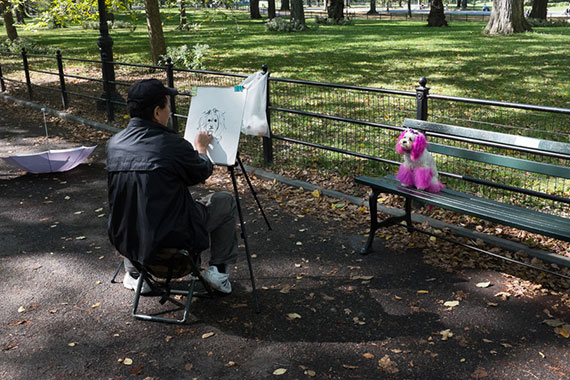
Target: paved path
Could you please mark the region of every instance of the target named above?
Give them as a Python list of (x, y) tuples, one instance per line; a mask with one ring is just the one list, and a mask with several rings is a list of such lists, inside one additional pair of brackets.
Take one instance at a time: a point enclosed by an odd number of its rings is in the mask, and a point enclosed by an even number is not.
[[(0, 312), (0, 380), (40, 379), (366, 379), (567, 379), (570, 375), (569, 341), (542, 320), (556, 320), (569, 323), (567, 297), (538, 289), (531, 295), (517, 295), (516, 282), (490, 270), (467, 270), (452, 274), (424, 263), (419, 249), (391, 253), (377, 240), (374, 254), (362, 257), (356, 253), (364, 239), (359, 233), (365, 226), (354, 228), (343, 221), (326, 221), (316, 215), (288, 212), (288, 204), (297, 200), (275, 192), (270, 183), (254, 181), (274, 231), (268, 232), (248, 192), (242, 197), (262, 313), (253, 312), (249, 275), (243, 251), (232, 275), (235, 292), (229, 296), (194, 301), (191, 323), (182, 327), (138, 321), (129, 316), (133, 293), (109, 281), (120, 258), (109, 245), (105, 230), (107, 208), (103, 145), (105, 140), (96, 135), (82, 140), (86, 143), (100, 143), (92, 161), (69, 172), (44, 175), (22, 175), (0, 163), (0, 289), (2, 297)], [(19, 107), (0, 104), (0, 155), (16, 149), (31, 149), (35, 136), (42, 136), (41, 117)], [(54, 125), (52, 135), (59, 137), (61, 143), (78, 144), (81, 131), (70, 132)], [(198, 193), (229, 186), (226, 171), (219, 171)], [(144, 298), (142, 307), (157, 311), (162, 309), (155, 298)], [(458, 301), (458, 306), (444, 306), (445, 301)], [(476, 287), (480, 282), (490, 282), (489, 288)], [(285, 375), (272, 375), (278, 369), (286, 369)], [(495, 294), (509, 291), (510, 297)]]

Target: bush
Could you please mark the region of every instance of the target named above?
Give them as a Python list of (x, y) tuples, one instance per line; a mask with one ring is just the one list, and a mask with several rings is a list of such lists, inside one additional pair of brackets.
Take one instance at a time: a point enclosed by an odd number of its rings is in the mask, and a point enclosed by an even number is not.
[(353, 25), (353, 21), (350, 19), (346, 18), (340, 19), (342, 20), (337, 20), (325, 17), (321, 17), (317, 15), (315, 17), (315, 23), (319, 25)]
[(539, 19), (529, 18), (527, 20), (529, 24), (533, 27), (570, 27), (570, 23), (564, 20), (556, 21), (551, 21)]
[(167, 47), (167, 51), (166, 55), (161, 56), (159, 60), (159, 65), (166, 65), (167, 58), (171, 58), (172, 62), (175, 66), (190, 69), (203, 69), (203, 61), (210, 47), (206, 44), (197, 43), (192, 49), (187, 45), (182, 45), (178, 47)]
[(55, 55), (58, 49), (55, 47), (46, 47), (40, 46), (31, 40), (26, 38), (20, 37), (13, 41), (9, 39), (0, 42), (0, 51), (5, 52), (16, 53), (20, 53), (23, 47), (25, 48), (27, 53), (36, 54), (51, 55)]
[[(118, 20), (120, 21), (115, 21), (114, 23), (110, 21), (107, 21), (108, 28), (111, 29), (128, 29), (132, 31), (136, 30), (136, 26), (134, 23)], [(86, 21), (81, 24), (81, 25), (83, 29), (94, 30), (98, 30), (99, 28), (99, 22), (97, 21)]]
[(276, 17), (276, 18), (269, 20), (265, 23), (266, 28), (268, 31), (283, 32), (294, 32), (301, 31), (305, 29), (300, 23), (296, 22), (290, 22), (290, 20), (280, 17)]

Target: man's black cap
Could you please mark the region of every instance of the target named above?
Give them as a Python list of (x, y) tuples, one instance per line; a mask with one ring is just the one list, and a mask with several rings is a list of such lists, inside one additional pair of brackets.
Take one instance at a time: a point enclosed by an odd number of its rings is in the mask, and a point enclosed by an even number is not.
[(179, 94), (176, 89), (164, 86), (162, 82), (156, 79), (144, 79), (132, 85), (128, 91), (127, 103), (137, 103), (139, 108), (145, 108), (154, 104), (159, 103), (162, 98), (167, 95), (173, 96)]

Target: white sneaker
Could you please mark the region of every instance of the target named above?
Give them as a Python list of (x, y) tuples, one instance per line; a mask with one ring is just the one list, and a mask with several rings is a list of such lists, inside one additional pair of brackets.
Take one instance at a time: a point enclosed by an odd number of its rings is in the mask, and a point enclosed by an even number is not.
[[(138, 278), (133, 277), (127, 272), (124, 277), (123, 282), (124, 287), (131, 290), (136, 290), (138, 281)], [(148, 281), (144, 280), (142, 285), (141, 294), (147, 294), (153, 291), (151, 287), (147, 282)]]
[(229, 274), (225, 273), (220, 273), (217, 267), (211, 265), (206, 271), (203, 276), (204, 278), (212, 288), (220, 292), (228, 294), (231, 293), (232, 289), (231, 284), (229, 280)]

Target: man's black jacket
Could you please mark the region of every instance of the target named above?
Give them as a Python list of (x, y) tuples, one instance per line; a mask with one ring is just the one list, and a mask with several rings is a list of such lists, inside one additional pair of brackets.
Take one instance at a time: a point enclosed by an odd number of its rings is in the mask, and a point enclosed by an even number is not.
[(125, 129), (112, 137), (107, 146), (108, 191), (110, 211), (108, 230), (110, 240), (120, 253), (133, 261), (145, 265), (152, 264), (152, 252), (159, 247), (184, 248), (198, 252), (206, 249), (210, 245), (202, 216), (187, 187), (204, 181), (212, 173), (213, 165), (207, 156), (199, 154), (190, 143), (171, 130), (157, 123), (134, 117)]

